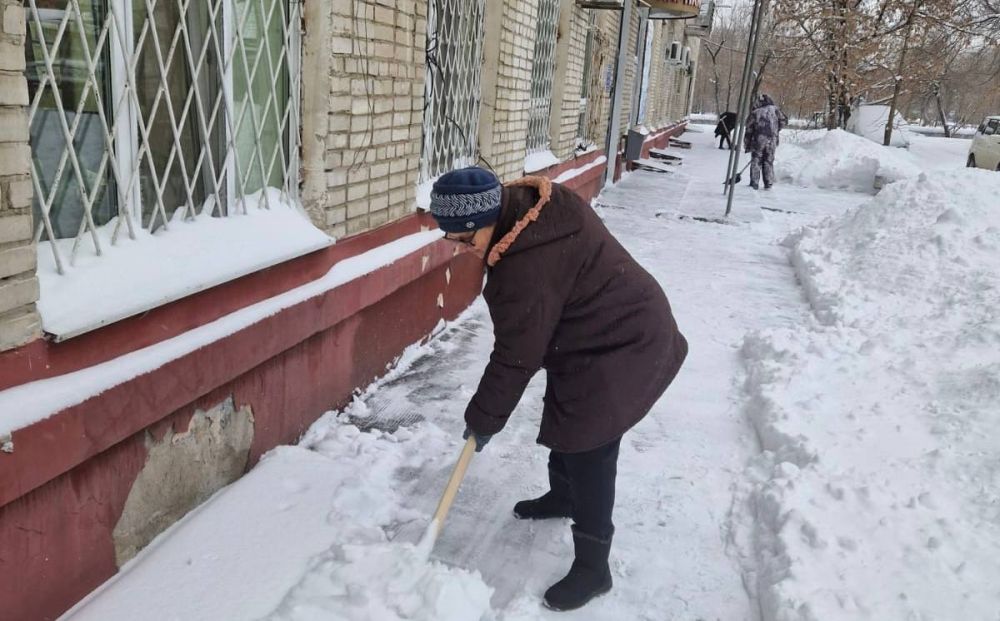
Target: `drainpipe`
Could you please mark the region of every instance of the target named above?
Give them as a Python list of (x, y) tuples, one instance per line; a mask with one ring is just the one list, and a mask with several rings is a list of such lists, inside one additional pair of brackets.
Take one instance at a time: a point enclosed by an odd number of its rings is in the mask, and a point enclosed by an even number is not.
[(624, 69), (627, 61), (628, 31), (635, 0), (624, 0), (619, 31), (612, 102), (606, 141), (606, 150), (607, 162), (602, 183), (602, 188), (614, 183), (614, 174), (617, 158), (617, 149), (621, 138), (620, 115), (622, 104), (625, 75)]
[(640, 18), (637, 41), (639, 49), (638, 56), (638, 63), (636, 69), (636, 75), (633, 86), (632, 106), (631, 115), (631, 125), (639, 125), (639, 116), (641, 105), (640, 101), (643, 84), (644, 71), (646, 56), (649, 52), (646, 45), (647, 41), (649, 21), (648, 18), (650, 9), (647, 7), (639, 7), (639, 14)]

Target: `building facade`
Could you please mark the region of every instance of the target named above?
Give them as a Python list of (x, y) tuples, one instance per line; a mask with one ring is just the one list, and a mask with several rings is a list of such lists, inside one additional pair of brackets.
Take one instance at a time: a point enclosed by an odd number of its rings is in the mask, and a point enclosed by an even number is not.
[(54, 619), (114, 573), (165, 528), (251, 467), (270, 447), (295, 441), (312, 421), (382, 374), (405, 347), (430, 336), (442, 320), (454, 319), (480, 292), (482, 265), (436, 235), (425, 208), (434, 179), (450, 169), (476, 164), (493, 169), (504, 182), (536, 173), (563, 182), (589, 200), (621, 171), (622, 136), (631, 128), (643, 128), (648, 146), (661, 146), (684, 129), (699, 46), (712, 18), (700, 3), (564, 0), (0, 0), (0, 521), (0, 619)]

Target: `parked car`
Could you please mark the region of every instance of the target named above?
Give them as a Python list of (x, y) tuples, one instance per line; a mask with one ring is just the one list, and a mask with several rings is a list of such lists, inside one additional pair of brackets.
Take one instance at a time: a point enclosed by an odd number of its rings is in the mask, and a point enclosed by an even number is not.
[(967, 166), (1000, 171), (1000, 116), (990, 116), (985, 119), (978, 129), (972, 141), (967, 161)]

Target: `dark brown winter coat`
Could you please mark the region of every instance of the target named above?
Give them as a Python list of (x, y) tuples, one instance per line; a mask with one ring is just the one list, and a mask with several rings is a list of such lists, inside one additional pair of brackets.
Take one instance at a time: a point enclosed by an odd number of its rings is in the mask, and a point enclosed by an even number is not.
[(484, 293), (495, 328), (495, 347), (478, 389), (465, 414), (468, 427), (479, 434), (492, 434), (502, 430), (532, 376), (542, 367), (548, 372), (539, 443), (561, 452), (581, 452), (601, 446), (617, 438), (643, 418), (671, 383), (684, 361), (688, 347), (675, 322), (667, 298), (657, 282), (620, 245), (593, 210), (572, 191), (541, 178), (529, 177), (503, 189), (502, 210), (488, 257), (488, 276)]

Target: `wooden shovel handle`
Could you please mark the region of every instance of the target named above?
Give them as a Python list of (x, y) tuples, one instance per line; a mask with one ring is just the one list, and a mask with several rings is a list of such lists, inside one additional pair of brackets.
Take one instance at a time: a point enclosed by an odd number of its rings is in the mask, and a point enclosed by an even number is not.
[(466, 442), (437, 507), (433, 517), (436, 528), (435, 537), (441, 530), (444, 522), (456, 495), (476, 448), (475, 435), (470, 435)]

